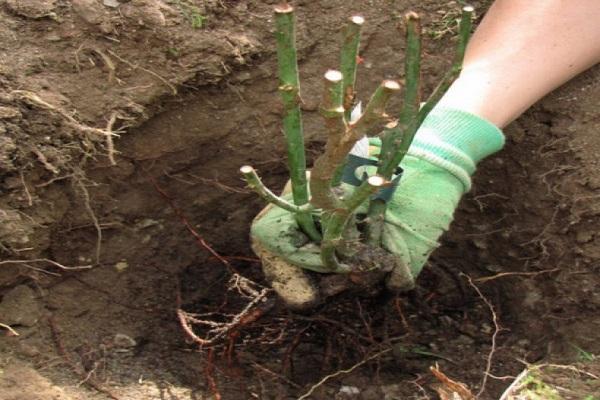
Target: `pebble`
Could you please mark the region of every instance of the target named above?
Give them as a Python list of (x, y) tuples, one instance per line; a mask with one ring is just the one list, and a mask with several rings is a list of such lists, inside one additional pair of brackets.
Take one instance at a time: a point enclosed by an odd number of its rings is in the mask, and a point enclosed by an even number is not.
[(11, 326), (18, 325), (30, 327), (35, 325), (41, 317), (41, 308), (32, 289), (25, 285), (18, 285), (4, 295), (0, 307), (0, 322)]
[(121, 350), (122, 351), (126, 351), (136, 346), (138, 344), (137, 343), (134, 339), (127, 335), (122, 333), (116, 333), (113, 339), (113, 344), (116, 348)]
[(120, 261), (115, 264), (115, 268), (118, 272), (122, 272), (128, 268), (129, 266), (127, 262), (125, 261)]

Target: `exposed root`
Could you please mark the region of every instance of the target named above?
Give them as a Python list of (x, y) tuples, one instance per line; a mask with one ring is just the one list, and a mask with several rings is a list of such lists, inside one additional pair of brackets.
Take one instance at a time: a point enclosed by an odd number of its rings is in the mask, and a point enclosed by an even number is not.
[(549, 240), (548, 233), (551, 227), (555, 225), (557, 216), (561, 208), (556, 207), (549, 223), (545, 225), (541, 232), (529, 241), (520, 244), (521, 246), (525, 246), (533, 244), (537, 244), (541, 248), (542, 252), (542, 256), (550, 257), (550, 254), (545, 243)]
[(532, 277), (544, 274), (558, 271), (561, 268), (554, 268), (552, 269), (548, 269), (539, 271), (531, 272), (504, 272), (496, 274), (491, 276), (479, 278), (473, 280), (474, 282), (483, 283), (491, 281), (500, 278), (510, 276), (527, 276)]
[[(242, 326), (255, 321), (272, 307), (273, 303), (267, 301), (266, 297), (272, 290), (267, 288), (263, 288), (259, 291), (250, 286), (257, 285), (253, 282), (236, 274), (230, 280), (231, 285), (230, 289), (237, 288), (241, 295), (250, 299), (242, 311), (234, 315), (222, 314), (211, 312), (203, 314), (188, 313), (181, 309), (181, 298), (178, 299), (177, 315), (181, 326), (189, 339), (201, 346), (210, 346), (215, 344), (228, 335), (237, 330)], [(203, 338), (199, 337), (192, 329), (192, 324), (207, 327), (208, 331)], [(226, 322), (218, 322), (217, 316), (224, 316), (227, 318)], [(241, 289), (246, 286), (249, 289)]]
[(331, 379), (335, 378), (342, 375), (348, 374), (370, 361), (375, 359), (393, 350), (391, 348), (387, 348), (372, 355), (366, 358), (349, 368), (337, 371), (324, 377), (318, 382), (311, 387), (307, 392), (298, 398), (298, 400), (303, 400), (308, 398), (312, 395), (315, 390)]
[(59, 169), (52, 164), (48, 161), (46, 156), (36, 147), (32, 146), (31, 150), (36, 156), (39, 162), (43, 165), (45, 169), (51, 172), (52, 174), (57, 175), (59, 174)]
[(441, 400), (474, 400), (479, 397), (480, 394), (474, 396), (465, 384), (451, 379), (439, 369), (437, 363), (435, 367), (430, 367), (431, 372), (441, 384), (435, 388), (439, 395)]
[(100, 384), (92, 375), (85, 371), (85, 369), (73, 360), (68, 353), (63, 343), (59, 332), (55, 322), (52, 317), (48, 321), (54, 343), (58, 353), (62, 357), (65, 362), (81, 380), (81, 383), (84, 383), (99, 392), (104, 394), (114, 400), (122, 400), (109, 389)]
[[(272, 293), (272, 289), (263, 287), (257, 283), (238, 274), (232, 267), (227, 257), (221, 255), (209, 245), (201, 235), (195, 230), (181, 210), (174, 201), (158, 184), (152, 176), (147, 175), (156, 190), (167, 202), (191, 235), (196, 239), (196, 243), (224, 265), (232, 275), (229, 281), (228, 290), (234, 290), (248, 302), (241, 311), (233, 315), (226, 315), (212, 312), (201, 314), (188, 313), (183, 310), (181, 296), (177, 292), (177, 317), (184, 332), (189, 339), (200, 346), (210, 346), (215, 344), (243, 326), (254, 322), (273, 307), (274, 301), (267, 296)], [(208, 332), (202, 337), (198, 336), (191, 326), (195, 324), (208, 328)], [(217, 317), (225, 317), (226, 322), (221, 322)]]
[(488, 379), (491, 373), (492, 364), (493, 358), (497, 348), (497, 336), (503, 329), (500, 325), (494, 306), (489, 299), (486, 298), (481, 291), (478, 286), (476, 286), (471, 277), (465, 274), (461, 273), (468, 281), (469, 285), (476, 291), (478, 295), (488, 308), (492, 316), (493, 323), (495, 328), (491, 339), (491, 347), (486, 360), (486, 366), (479, 391), (478, 392), (475, 397), (478, 398), (484, 393)]
[(249, 361), (250, 364), (257, 369), (270, 375), (276, 378), (281, 380), (291, 386), (297, 389), (300, 389), (300, 385), (292, 381), (284, 376), (273, 371), (261, 365), (254, 361)]
[[(115, 158), (115, 151), (113, 139), (113, 135), (111, 134), (106, 135), (107, 155), (111, 165), (115, 166), (117, 164)], [(113, 129), (113, 126), (117, 119), (119, 115), (116, 111), (113, 111), (107, 124), (106, 131), (112, 133)]]
[(52, 275), (59, 275), (48, 271), (41, 268), (34, 267), (29, 264), (40, 263), (46, 263), (58, 268), (62, 270), (68, 271), (79, 270), (91, 269), (93, 267), (91, 265), (77, 266), (69, 267), (61, 264), (53, 260), (45, 258), (40, 259), (22, 260), (6, 260), (0, 261), (0, 265), (8, 265), (12, 264), (17, 265), (22, 265), (28, 268), (41, 272)]
[(171, 89), (173, 95), (177, 95), (177, 91), (176, 87), (167, 80), (155, 72), (153, 71), (132, 63), (116, 54), (116, 53), (108, 49), (107, 52), (120, 61), (126, 64), (135, 70), (139, 69), (157, 78), (158, 79)]
[(10, 326), (6, 324), (2, 323), (0, 323), (0, 328), (6, 329), (8, 331), (10, 335), (15, 336), (20, 336), (20, 334)]
[(575, 372), (580, 375), (584, 375), (595, 380), (600, 380), (600, 377), (596, 375), (578, 368), (572, 365), (547, 364), (533, 365), (528, 364), (526, 369), (523, 370), (504, 391), (499, 400), (508, 400), (513, 398), (523, 387), (527, 385), (527, 379), (533, 371), (541, 371), (544, 367), (560, 369), (566, 369)]
[(214, 349), (208, 349), (208, 355), (206, 365), (204, 370), (207, 381), (209, 388), (212, 393), (214, 400), (221, 400), (222, 398), (217, 385), (216, 380), (214, 377)]
[(85, 208), (96, 230), (97, 236), (95, 254), (95, 261), (96, 265), (100, 265), (101, 254), (102, 230), (98, 219), (96, 215), (91, 206), (91, 199), (88, 191), (80, 175), (82, 174), (78, 174), (73, 177), (73, 182), (78, 186), (81, 191), (81, 194), (83, 198)]
[(19, 171), (21, 172), (19, 173), (22, 186), (23, 186), (24, 192), (26, 196), (28, 204), (29, 207), (33, 206), (33, 200), (31, 194), (27, 185), (25, 181), (23, 171)]
[(93, 127), (83, 124), (78, 121), (64, 110), (47, 102), (41, 98), (34, 92), (23, 90), (15, 90), (9, 93), (23, 100), (25, 100), (41, 108), (57, 113), (63, 118), (64, 118), (67, 124), (77, 130), (85, 133), (89, 133), (101, 136), (106, 136), (111, 135), (118, 136), (116, 132), (109, 131)]

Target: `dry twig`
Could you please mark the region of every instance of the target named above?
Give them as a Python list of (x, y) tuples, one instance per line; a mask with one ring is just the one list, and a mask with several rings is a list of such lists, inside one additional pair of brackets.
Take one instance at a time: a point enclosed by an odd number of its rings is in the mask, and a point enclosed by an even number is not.
[(352, 372), (366, 363), (379, 357), (393, 350), (391, 348), (387, 348), (368, 357), (359, 362), (351, 367), (347, 369), (340, 370), (332, 374), (328, 375), (324, 377), (318, 382), (311, 387), (307, 392), (298, 398), (298, 400), (302, 400), (306, 399), (313, 394), (316, 389), (331, 379), (332, 379), (341, 375), (347, 374)]

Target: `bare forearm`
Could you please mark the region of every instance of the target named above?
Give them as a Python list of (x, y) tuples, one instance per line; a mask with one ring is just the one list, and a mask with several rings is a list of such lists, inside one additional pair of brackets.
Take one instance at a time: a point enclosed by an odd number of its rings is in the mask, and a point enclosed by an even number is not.
[(468, 111), (480, 116), (500, 127), (504, 127), (546, 94), (579, 73), (600, 61), (600, 0), (546, 0), (542, 1), (520, 0), (496, 0), (477, 29), (468, 47), (462, 74), (441, 101), (440, 105)]

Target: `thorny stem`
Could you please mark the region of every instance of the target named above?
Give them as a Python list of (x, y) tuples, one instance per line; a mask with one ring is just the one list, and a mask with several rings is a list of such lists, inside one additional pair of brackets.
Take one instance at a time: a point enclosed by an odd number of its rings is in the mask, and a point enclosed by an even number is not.
[(286, 210), (293, 213), (305, 213), (309, 212), (314, 208), (311, 204), (307, 204), (300, 206), (295, 205), (276, 195), (265, 186), (253, 167), (247, 165), (241, 167), (240, 171), (243, 175), (249, 187), (255, 191), (258, 195), (266, 201)]
[[(474, 10), (472, 6), (465, 6), (462, 10), (461, 19), (459, 23), (459, 29), (458, 42), (452, 67), (421, 108), (415, 113), (414, 104), (406, 113), (407, 120), (403, 121), (403, 110), (398, 126), (391, 129), (402, 131), (402, 139), (393, 152), (393, 157), (389, 158), (383, 156), (387, 133), (385, 133), (382, 141), (382, 150), (381, 163), (377, 172), (389, 180), (397, 165), (399, 165), (408, 151), (416, 133), (426, 117), (438, 102), (453, 82), (460, 74), (467, 44), (470, 37), (472, 26), (472, 17)], [(383, 227), (383, 218), (387, 206), (384, 202), (377, 200), (370, 205), (368, 216), (367, 241), (373, 245), (379, 245)], [(407, 29), (406, 84), (407, 88), (412, 86), (414, 82), (409, 83), (409, 79), (415, 79), (414, 71), (409, 68), (409, 57), (412, 53), (410, 44), (416, 31), (421, 32), (417, 21), (410, 13), (406, 15)], [(405, 103), (408, 97), (408, 88), (405, 97)], [(413, 101), (419, 102), (418, 95)], [(392, 144), (397, 144), (396, 140), (391, 140)], [(413, 28), (410, 27), (413, 20)], [(402, 109), (406, 109), (406, 104)], [(418, 59), (420, 60), (420, 53)]]
[(325, 151), (315, 162), (311, 173), (310, 184), (312, 197), (311, 203), (317, 207), (325, 210), (339, 208), (341, 204), (338, 198), (333, 192), (331, 188), (331, 183), (338, 165), (343, 162), (347, 152), (340, 148), (339, 145), (347, 131), (347, 125), (344, 115), (342, 91), (342, 86), (343, 78), (341, 72), (334, 70), (328, 70), (324, 76), (324, 87), (322, 103), (320, 107), (320, 111), (328, 131), (328, 138)]
[(350, 218), (358, 207), (372, 195), (386, 184), (386, 180), (381, 176), (375, 175), (370, 177), (358, 188), (354, 192), (344, 203), (344, 208), (333, 210), (328, 216), (321, 246), (321, 259), (325, 267), (329, 268), (333, 272), (351, 272), (350, 267), (340, 263), (336, 255), (336, 249), (341, 246), (343, 239), (343, 233)]
[[(345, 112), (346, 121), (351, 121), (351, 116), (356, 96), (355, 86), (357, 67), (359, 60), (359, 53), (361, 30), (365, 20), (362, 16), (355, 15), (350, 18), (348, 24), (343, 31), (343, 40), (340, 59), (340, 70), (343, 76), (343, 97), (344, 95), (343, 105)], [(338, 186), (340, 185), (345, 165), (345, 160), (337, 167), (332, 186)]]
[(460, 74), (467, 45), (470, 38), (472, 27), (472, 18), (474, 10), (473, 6), (465, 6), (462, 10), (461, 19), (459, 23), (458, 43), (456, 49), (455, 56), (451, 68), (444, 77), (435, 89), (426, 102), (419, 111), (417, 123), (417, 129), (429, 113), (446, 92), (452, 83)]
[[(404, 100), (400, 111), (398, 123), (392, 128), (383, 130), (381, 150), (379, 157), (380, 162), (378, 172), (387, 179), (391, 179), (396, 164), (391, 164), (396, 153), (405, 145), (410, 145), (414, 136), (407, 133), (409, 125), (416, 119), (418, 113), (420, 100), (421, 50), (421, 31), (420, 18), (415, 12), (409, 12), (405, 16), (406, 32), (405, 79), (405, 85)], [(379, 246), (383, 229), (383, 216), (387, 207), (386, 202), (381, 199), (373, 199), (369, 206), (366, 234), (368, 243), (374, 246)]]
[[(283, 128), (287, 143), (289, 169), (294, 203), (299, 207), (309, 202), (306, 174), (306, 164), (300, 104), (300, 89), (295, 40), (295, 30), (294, 9), (289, 5), (285, 4), (274, 7), (275, 16), (278, 68), (280, 85), (279, 89), (284, 106)], [(302, 213), (295, 215), (298, 223), (303, 231), (314, 241), (319, 241), (321, 237), (310, 214)]]
[(380, 122), (385, 120), (389, 117), (385, 112), (385, 108), (390, 99), (393, 94), (398, 92), (401, 88), (400, 84), (396, 81), (392, 80), (384, 80), (376, 90), (369, 101), (364, 112), (358, 120), (350, 124), (350, 128), (352, 133), (352, 138), (356, 141), (360, 140), (370, 129)]
[(324, 153), (316, 160), (311, 175), (312, 204), (323, 209), (323, 213), (321, 223), (324, 236), (321, 249), (321, 256), (325, 267), (333, 271), (341, 271), (345, 268), (340, 265), (335, 254), (335, 250), (341, 243), (343, 232), (354, 210), (373, 193), (372, 185), (363, 185), (346, 201), (342, 202), (332, 190), (333, 181), (337, 167), (342, 163), (356, 142), (371, 128), (386, 118), (385, 107), (394, 93), (400, 90), (400, 86), (397, 81), (385, 80), (374, 93), (365, 109), (364, 113), (354, 124), (346, 125), (338, 93), (341, 79), (341, 74), (337, 71), (328, 71), (325, 75), (325, 88), (321, 110), (329, 130), (329, 136)]
[(343, 106), (345, 110), (346, 119), (350, 121), (350, 115), (355, 97), (355, 84), (362, 25), (364, 24), (364, 17), (356, 15), (351, 17), (348, 24), (343, 31), (343, 41), (340, 60), (340, 70), (343, 76), (343, 91), (344, 97)]

